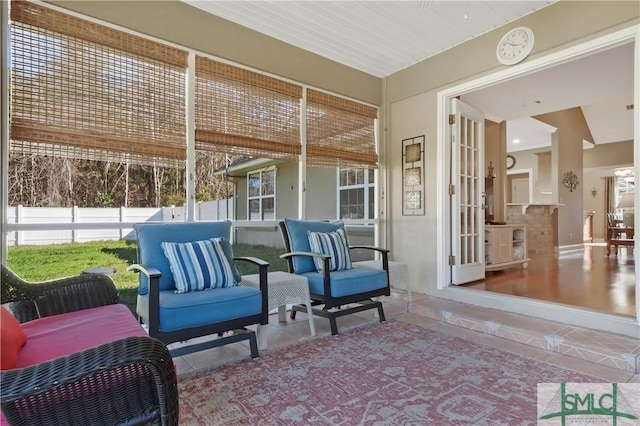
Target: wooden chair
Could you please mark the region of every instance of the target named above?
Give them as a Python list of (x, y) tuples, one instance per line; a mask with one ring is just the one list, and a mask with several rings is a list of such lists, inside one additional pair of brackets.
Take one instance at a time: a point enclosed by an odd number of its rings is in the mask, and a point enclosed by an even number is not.
[(631, 251), (634, 247), (634, 238), (630, 238), (630, 234), (631, 230), (629, 228), (620, 226), (621, 221), (616, 216), (614, 213), (607, 213), (607, 229), (606, 233), (607, 255), (608, 257), (613, 249), (617, 257), (619, 246), (628, 247)]

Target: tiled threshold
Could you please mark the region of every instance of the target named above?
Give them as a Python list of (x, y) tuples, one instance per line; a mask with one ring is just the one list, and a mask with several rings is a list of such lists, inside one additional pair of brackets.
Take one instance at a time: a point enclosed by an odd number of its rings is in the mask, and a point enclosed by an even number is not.
[(445, 323), (491, 336), (512, 341), (546, 351), (635, 374), (640, 373), (640, 340), (610, 333), (581, 328), (569, 325), (488, 308), (484, 308), (439, 298), (413, 294), (408, 312)]

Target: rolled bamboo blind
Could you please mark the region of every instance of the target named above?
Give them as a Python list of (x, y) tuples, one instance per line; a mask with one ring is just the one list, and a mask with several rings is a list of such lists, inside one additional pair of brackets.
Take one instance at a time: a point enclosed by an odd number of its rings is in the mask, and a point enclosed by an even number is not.
[(375, 119), (377, 115), (377, 109), (366, 105), (315, 90), (309, 89), (307, 93), (307, 165), (311, 166), (332, 167), (361, 167), (376, 168), (378, 164), (378, 158), (375, 145)]
[(187, 65), (187, 52), (29, 2), (15, 1), (11, 3), (11, 72), (10, 138), (12, 151), (95, 160), (183, 167), (186, 154), (185, 72)]
[(296, 161), (301, 151), (300, 138), (300, 101), (302, 94), (302, 87), (294, 84), (234, 66), (198, 56), (196, 60), (196, 80), (195, 131), (196, 149), (242, 155), (252, 157), (274, 158)]
[[(186, 144), (185, 73), (188, 52), (60, 12), (31, 2), (13, 1), (11, 5), (11, 77), (10, 134), (12, 151), (93, 160), (184, 167)], [(228, 64), (196, 56), (195, 144), (197, 150), (219, 152), (236, 155), (297, 161), (301, 151), (300, 126), (302, 86)], [(307, 89), (307, 164), (311, 166), (377, 167), (374, 127), (378, 109), (312, 89)]]

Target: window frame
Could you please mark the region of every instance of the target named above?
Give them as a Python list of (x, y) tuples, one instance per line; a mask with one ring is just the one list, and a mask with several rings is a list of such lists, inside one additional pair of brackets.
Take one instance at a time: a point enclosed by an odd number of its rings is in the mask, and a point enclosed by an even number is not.
[[(247, 201), (246, 216), (247, 220), (253, 221), (276, 220), (277, 216), (276, 202), (277, 198), (277, 167), (273, 166), (265, 168), (254, 170), (247, 172)], [(273, 180), (271, 184), (273, 188), (273, 192), (269, 194), (264, 194), (263, 189), (264, 185), (263, 174), (273, 172)], [(273, 218), (269, 219), (265, 219), (263, 205), (263, 201), (269, 199), (273, 199)], [(259, 188), (260, 190), (258, 195), (251, 195), (251, 175), (255, 175), (258, 174), (259, 184)], [(251, 216), (251, 201), (254, 201), (258, 199), (259, 211), (258, 209), (259, 218), (254, 220)]]
[[(375, 199), (376, 177), (375, 170), (370, 168), (354, 167), (337, 167), (336, 170), (337, 175), (336, 210), (336, 217), (343, 220), (354, 219), (375, 219)], [(363, 190), (363, 217), (353, 218), (343, 218), (341, 214), (342, 207), (341, 200), (341, 191), (354, 190)], [(355, 172), (362, 169), (363, 173), (362, 183), (357, 182), (353, 184), (341, 185), (341, 172), (346, 171), (348, 174), (351, 170)]]
[[(633, 193), (635, 189), (635, 180), (632, 175), (631, 177), (625, 176), (616, 176), (615, 191), (615, 206), (617, 206), (622, 198), (623, 194), (629, 193)], [(616, 215), (619, 219), (623, 219), (624, 212), (625, 208), (619, 208), (615, 208)]]

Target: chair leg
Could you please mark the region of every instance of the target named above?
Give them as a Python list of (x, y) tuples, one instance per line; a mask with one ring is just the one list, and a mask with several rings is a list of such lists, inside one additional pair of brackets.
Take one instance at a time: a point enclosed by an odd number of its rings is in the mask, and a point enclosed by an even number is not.
[(382, 322), (386, 321), (386, 320), (383, 308), (382, 302), (379, 302), (377, 310), (379, 317), (379, 321)]
[(266, 349), (267, 345), (267, 326), (265, 325), (258, 324), (257, 327), (256, 331), (258, 346), (258, 350), (262, 350)]
[(259, 357), (258, 347), (257, 343), (256, 334), (252, 332), (249, 336), (250, 349), (251, 353), (251, 358), (254, 359)]
[(336, 318), (335, 316), (330, 316), (329, 318), (331, 330), (331, 335), (337, 335), (338, 333), (337, 323)]

